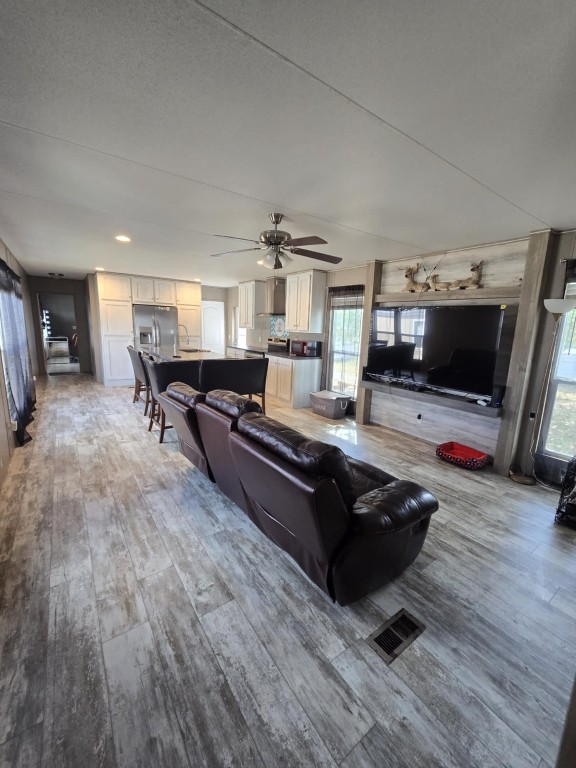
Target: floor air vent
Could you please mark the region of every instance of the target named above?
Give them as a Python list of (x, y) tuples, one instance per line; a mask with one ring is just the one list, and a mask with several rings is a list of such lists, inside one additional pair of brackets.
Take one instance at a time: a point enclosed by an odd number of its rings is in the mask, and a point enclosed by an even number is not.
[(389, 664), (413, 642), (425, 629), (424, 625), (405, 610), (403, 608), (367, 638), (366, 642)]

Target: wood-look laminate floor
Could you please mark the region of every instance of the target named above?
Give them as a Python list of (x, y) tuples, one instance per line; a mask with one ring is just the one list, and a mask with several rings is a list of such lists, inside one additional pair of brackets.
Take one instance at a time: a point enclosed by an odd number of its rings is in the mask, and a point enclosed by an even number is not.
[[(292, 411), (269, 404), (268, 414), (429, 488), (441, 501), (421, 557), (398, 579), (351, 607), (336, 607), (223, 496), (178, 453), (173, 431), (160, 446), (156, 431), (147, 433), (141, 404), (131, 404), (131, 388), (105, 389), (86, 377), (54, 377), (40, 383), (32, 443), (17, 451), (0, 494), (0, 767), (27, 768), (238, 766), (342, 766), (346, 768), (493, 768), (544, 768), (554, 763), (576, 664), (575, 532), (552, 525), (557, 496), (542, 489), (516, 485), (485, 470), (474, 474), (437, 461), (429, 445), (377, 427), (358, 427), (351, 421), (330, 422), (307, 411)], [(401, 606), (423, 619), (427, 630), (390, 666), (384, 665), (363, 640)]]

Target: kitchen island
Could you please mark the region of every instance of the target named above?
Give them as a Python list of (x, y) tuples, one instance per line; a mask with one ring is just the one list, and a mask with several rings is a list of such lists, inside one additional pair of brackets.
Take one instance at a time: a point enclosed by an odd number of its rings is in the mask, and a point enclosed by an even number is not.
[(149, 352), (157, 362), (175, 362), (226, 359), (237, 357), (244, 358), (244, 352), (249, 351), (258, 352), (269, 359), (269, 364), (266, 383), (266, 394), (284, 401), (293, 408), (310, 407), (310, 393), (320, 389), (320, 379), (322, 362), (321, 358), (298, 357), (282, 352), (270, 354), (262, 350), (250, 350), (245, 347), (227, 347), (227, 354), (203, 351), (188, 352), (181, 348), (175, 355), (173, 346), (156, 347)]

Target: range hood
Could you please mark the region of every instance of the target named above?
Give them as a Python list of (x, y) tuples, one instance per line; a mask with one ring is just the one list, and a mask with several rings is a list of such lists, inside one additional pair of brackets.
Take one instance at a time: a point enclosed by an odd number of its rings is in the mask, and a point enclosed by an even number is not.
[(285, 315), (286, 291), (286, 282), (285, 278), (279, 278), (274, 277), (266, 279), (265, 294), (265, 311), (257, 316)]

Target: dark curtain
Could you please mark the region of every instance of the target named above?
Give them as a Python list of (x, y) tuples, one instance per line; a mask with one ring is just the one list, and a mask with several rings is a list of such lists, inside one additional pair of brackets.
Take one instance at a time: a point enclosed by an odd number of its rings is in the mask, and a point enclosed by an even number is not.
[(8, 266), (4, 261), (0, 259), (0, 340), (10, 418), (17, 423), (16, 440), (20, 446), (31, 439), (25, 429), (31, 421), (35, 402), (35, 392), (31, 369), (24, 315), (22, 296), (21, 279)]

